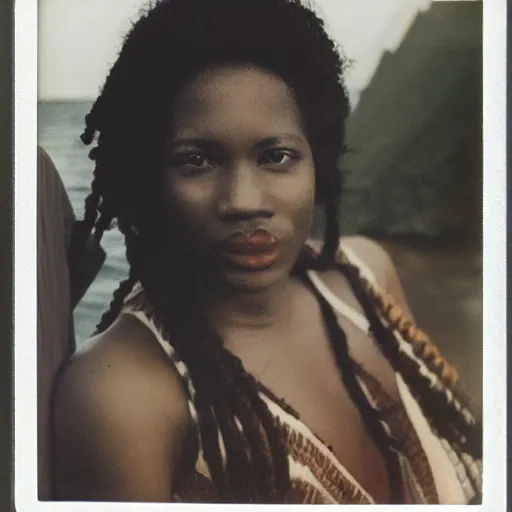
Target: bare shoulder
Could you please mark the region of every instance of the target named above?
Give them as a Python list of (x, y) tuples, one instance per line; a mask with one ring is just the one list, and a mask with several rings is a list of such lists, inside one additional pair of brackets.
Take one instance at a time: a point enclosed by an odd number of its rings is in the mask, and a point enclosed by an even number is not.
[[(186, 395), (179, 375), (169, 362), (167, 357), (156, 341), (151, 331), (133, 316), (121, 315), (117, 321), (103, 333), (85, 342), (73, 356), (62, 373), (57, 390), (60, 397), (65, 398), (70, 392), (86, 399), (111, 400), (132, 403), (134, 399), (147, 392), (151, 392), (151, 402), (155, 407), (167, 405), (168, 400), (158, 401), (170, 393), (176, 404), (186, 401)], [(122, 400), (129, 395), (131, 400)], [(130, 396), (130, 391), (136, 393)]]
[[(405, 303), (395, 268), (389, 255), (378, 243), (368, 238), (359, 236), (342, 237), (342, 246), (349, 249), (357, 258), (359, 264), (364, 264), (372, 273), (378, 285), (384, 292), (398, 295), (397, 302)], [(352, 329), (347, 332), (347, 339), (352, 356), (380, 381), (389, 394), (394, 397), (398, 397), (395, 374), (389, 362), (379, 349), (378, 345), (365, 335), (354, 333), (350, 336)], [(346, 304), (362, 316), (366, 316), (351, 287), (343, 273), (336, 269), (332, 269), (322, 272), (320, 277), (330, 290)], [(308, 241), (308, 245), (317, 251), (321, 249), (322, 242), (316, 241)]]
[[(397, 304), (410, 316), (412, 317), (400, 280), (396, 267), (387, 251), (376, 241), (364, 236), (348, 236), (341, 239), (342, 246), (350, 250), (365, 267), (370, 270), (375, 279), (377, 285), (382, 291), (392, 296)], [(325, 280), (336, 287), (343, 286), (344, 278), (336, 271), (327, 271), (324, 276)], [(322, 242), (316, 240), (308, 241), (308, 243), (314, 250), (321, 250)]]
[(379, 244), (375, 241), (363, 236), (344, 237), (343, 244), (351, 249), (357, 256), (372, 272), (381, 290), (393, 298), (394, 302), (413, 320), (413, 317), (396, 267), (392, 259), (386, 250)]
[(350, 236), (342, 238), (342, 244), (353, 251), (357, 256), (373, 273), (379, 285), (385, 289), (392, 275), (395, 271), (394, 265), (389, 255), (383, 247), (375, 241), (367, 237), (361, 236)]
[(134, 317), (122, 315), (115, 324), (101, 335), (85, 343), (64, 368), (57, 382), (54, 406), (54, 439), (56, 450), (56, 486), (58, 497), (65, 500), (165, 501), (170, 497), (173, 462), (177, 463), (190, 419), (186, 394), (179, 376), (169, 363), (163, 351), (152, 338), (153, 334)]

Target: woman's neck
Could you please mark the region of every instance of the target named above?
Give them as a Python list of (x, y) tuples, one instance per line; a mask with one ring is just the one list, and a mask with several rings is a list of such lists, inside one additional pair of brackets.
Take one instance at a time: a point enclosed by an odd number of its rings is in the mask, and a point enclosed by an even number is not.
[(263, 290), (253, 291), (243, 291), (231, 289), (218, 289), (208, 297), (207, 308), (211, 324), (219, 333), (229, 329), (238, 329), (257, 330), (277, 328), (286, 324), (290, 321), (294, 295), (299, 285), (299, 280), (293, 277), (289, 278)]

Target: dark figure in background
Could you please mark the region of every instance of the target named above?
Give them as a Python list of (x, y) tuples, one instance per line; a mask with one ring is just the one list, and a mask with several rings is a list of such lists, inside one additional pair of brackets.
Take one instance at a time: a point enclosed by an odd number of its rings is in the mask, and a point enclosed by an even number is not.
[[(120, 284), (93, 337), (71, 357), (58, 381), (54, 411), (55, 499), (69, 500), (319, 503), (463, 503), (480, 498), (481, 431), (456, 381), (458, 375), (411, 320), (392, 264), (382, 249), (366, 238), (340, 238), (337, 216), (342, 182), (338, 165), (343, 148), (344, 124), (350, 107), (342, 80), (343, 61), (315, 13), (295, 0), (169, 0), (157, 2), (133, 27), (99, 97), (85, 120), (84, 144), (96, 144), (89, 154), (96, 166), (84, 217), (72, 246), (77, 253), (93, 232), (98, 241), (115, 220), (125, 238), (130, 277)], [(316, 205), (325, 210), (326, 228), (323, 242), (308, 239)]]
[(52, 389), (56, 376), (64, 361), (72, 355), (75, 349), (72, 312), (99, 271), (105, 259), (105, 253), (92, 235), (86, 244), (81, 244), (79, 251), (72, 252), (73, 232), (80, 232), (69, 198), (55, 166), (48, 155), (42, 148), (38, 148), (37, 172), (37, 338), (38, 430), (38, 491), (40, 500), (47, 500), (51, 498), (51, 434), (49, 413), (51, 408)]

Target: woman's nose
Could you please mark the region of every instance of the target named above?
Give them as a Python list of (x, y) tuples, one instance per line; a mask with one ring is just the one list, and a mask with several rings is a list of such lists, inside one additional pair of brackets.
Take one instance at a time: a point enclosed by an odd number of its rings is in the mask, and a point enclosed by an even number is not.
[(249, 166), (240, 165), (228, 172), (220, 193), (218, 208), (219, 214), (223, 219), (238, 219), (253, 218), (259, 216), (268, 217), (272, 216), (272, 212), (268, 204), (265, 203), (266, 196), (263, 181), (258, 174), (262, 172), (261, 169), (254, 169)]

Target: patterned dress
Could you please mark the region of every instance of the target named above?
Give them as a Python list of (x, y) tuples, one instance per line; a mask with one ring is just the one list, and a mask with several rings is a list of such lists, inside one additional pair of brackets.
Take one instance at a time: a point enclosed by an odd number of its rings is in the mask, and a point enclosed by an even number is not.
[[(401, 474), (404, 490), (404, 502), (414, 504), (467, 504), (474, 496), (466, 468), (448, 445), (434, 436), (418, 406), (400, 376), (395, 376), (401, 400), (397, 400), (388, 394), (382, 385), (359, 365), (356, 376), (373, 406), (379, 410), (392, 435), (398, 443)], [(306, 425), (292, 408), (258, 381), (259, 395), (264, 400), (273, 416), (287, 450), (292, 484), (284, 502), (291, 504), (375, 504), (375, 500), (339, 461), (329, 447)], [(194, 388), (185, 364), (181, 361), (157, 320), (140, 284), (137, 284), (125, 300), (123, 313), (133, 315), (149, 328), (181, 376), (188, 392), (189, 406), (194, 428), (192, 448), (187, 454), (192, 463), (176, 475), (172, 501), (206, 503), (220, 501), (203, 455), (194, 400)], [(369, 336), (369, 325), (366, 318), (331, 292), (315, 271), (308, 271), (308, 278), (337, 314), (346, 318)], [(371, 272), (349, 248), (341, 246), (343, 253), (354, 264), (358, 266), (362, 275), (377, 286), (375, 279)], [(220, 436), (221, 452), (223, 446)]]

